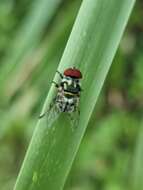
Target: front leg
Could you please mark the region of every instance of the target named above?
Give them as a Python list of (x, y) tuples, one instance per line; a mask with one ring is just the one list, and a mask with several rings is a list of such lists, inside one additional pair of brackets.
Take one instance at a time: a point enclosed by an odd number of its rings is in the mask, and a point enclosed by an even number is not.
[(61, 78), (62, 80), (63, 78), (63, 77), (62, 73), (60, 73), (57, 69), (56, 73), (57, 72)]
[(59, 88), (59, 85), (54, 81), (51, 82), (55, 85), (56, 88)]

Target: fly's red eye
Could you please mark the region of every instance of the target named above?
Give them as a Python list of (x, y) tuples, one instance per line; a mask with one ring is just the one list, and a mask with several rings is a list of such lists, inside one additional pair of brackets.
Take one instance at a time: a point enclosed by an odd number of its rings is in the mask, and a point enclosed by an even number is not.
[(64, 75), (67, 76), (80, 79), (82, 78), (82, 73), (80, 72), (81, 71), (75, 68), (69, 68), (64, 71)]

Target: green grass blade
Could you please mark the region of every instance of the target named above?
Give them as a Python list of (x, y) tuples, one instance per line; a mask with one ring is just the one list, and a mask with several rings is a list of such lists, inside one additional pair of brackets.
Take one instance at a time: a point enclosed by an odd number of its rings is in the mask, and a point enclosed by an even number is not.
[[(30, 145), (24, 162), (15, 186), (15, 190), (42, 190), (46, 189), (55, 190), (62, 189), (83, 136), (96, 102), (106, 76), (116, 51), (133, 6), (135, 1), (133, 0), (122, 0), (118, 1), (112, 0), (84, 0), (82, 4), (77, 18), (62, 58), (58, 70), (62, 72), (67, 67), (75, 66), (81, 69), (84, 77), (82, 83), (82, 87), (84, 90), (81, 97), (80, 108), (81, 112), (78, 124), (78, 126), (74, 126), (67, 114), (60, 114), (59, 117), (51, 112), (49, 117), (47, 116), (39, 121), (35, 131)], [(48, 95), (43, 111), (47, 109), (56, 93), (54, 86), (52, 86)], [(56, 76), (54, 80), (57, 81), (60, 79)]]

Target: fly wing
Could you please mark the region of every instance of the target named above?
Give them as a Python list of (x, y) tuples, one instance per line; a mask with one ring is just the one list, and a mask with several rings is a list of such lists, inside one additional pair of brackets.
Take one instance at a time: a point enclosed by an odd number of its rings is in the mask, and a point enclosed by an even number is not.
[(48, 109), (46, 110), (48, 111), (46, 111), (42, 114), (39, 116), (39, 120), (40, 119), (47, 116), (48, 120), (50, 118), (53, 118), (57, 116), (55, 115), (59, 115), (58, 112), (57, 108), (56, 107), (56, 103), (55, 105), (56, 98), (54, 98), (51, 103)]
[(78, 127), (79, 123), (80, 114), (79, 103), (80, 103), (79, 100), (80, 100), (79, 97), (75, 97), (74, 100), (74, 105), (73, 103), (74, 107), (73, 105), (73, 111), (69, 113), (70, 118), (71, 122), (72, 129), (76, 129)]
[(78, 126), (79, 125), (80, 113), (79, 109), (76, 110), (76, 111), (69, 113), (69, 116), (71, 124), (72, 130), (75, 130)]

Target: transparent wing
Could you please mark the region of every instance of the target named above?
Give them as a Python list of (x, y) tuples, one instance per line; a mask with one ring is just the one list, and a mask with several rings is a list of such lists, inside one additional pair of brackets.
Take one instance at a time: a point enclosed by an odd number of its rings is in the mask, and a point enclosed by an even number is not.
[(69, 113), (67, 114), (69, 114), (69, 118), (71, 123), (72, 130), (74, 130), (78, 127), (79, 123), (80, 115), (80, 111), (78, 108), (76, 111)]
[(59, 113), (57, 109), (56, 110), (55, 100), (57, 99), (54, 98), (49, 107), (48, 110), (43, 113), (39, 116), (39, 119), (43, 119), (41, 118), (46, 117), (49, 119), (52, 118), (56, 118), (57, 116), (58, 114), (59, 116)]

